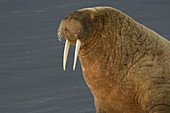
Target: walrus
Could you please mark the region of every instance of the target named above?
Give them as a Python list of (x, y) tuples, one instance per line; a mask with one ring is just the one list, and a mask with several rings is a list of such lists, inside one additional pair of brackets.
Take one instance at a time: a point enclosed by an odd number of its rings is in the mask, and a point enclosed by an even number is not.
[(80, 61), (84, 78), (94, 97), (94, 101), (96, 109), (96, 113), (170, 113), (170, 43), (169, 41), (150, 29), (140, 24), (127, 15), (118, 10), (111, 7), (95, 7), (91, 8), (87, 8), (81, 9), (71, 13), (62, 20), (58, 30), (58, 35), (59, 39), (66, 38), (63, 62), (64, 71), (66, 66), (66, 62), (70, 44), (75, 45), (75, 56), (73, 69), (75, 69), (77, 57), (78, 55)]

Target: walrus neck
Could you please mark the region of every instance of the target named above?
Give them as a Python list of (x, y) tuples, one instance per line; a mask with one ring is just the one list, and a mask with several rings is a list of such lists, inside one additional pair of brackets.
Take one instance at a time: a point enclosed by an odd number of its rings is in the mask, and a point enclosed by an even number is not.
[(88, 42), (84, 43), (84, 41), (82, 44), (79, 52), (79, 56), (84, 56), (88, 55), (92, 50), (93, 52), (93, 50), (98, 43), (100, 39), (100, 37), (97, 37), (97, 33), (95, 37), (94, 35), (94, 37), (89, 39)]
[(111, 30), (111, 31), (107, 29), (103, 30), (103, 34), (100, 39), (99, 39), (97, 44), (87, 55), (83, 56), (79, 56), (81, 64), (84, 77), (88, 85), (92, 91), (93, 92), (95, 91), (92, 89), (99, 90), (98, 88), (107, 90), (107, 88), (115, 87), (119, 86), (126, 76), (131, 68), (143, 58), (148, 56), (148, 60), (154, 60), (154, 55), (156, 51), (157, 47), (157, 37), (158, 37), (155, 33), (151, 34), (152, 33), (149, 34), (147, 30), (150, 30), (130, 19), (127, 21), (123, 21), (127, 23), (121, 23), (124, 24), (129, 24), (126, 29), (123, 25), (118, 29)]

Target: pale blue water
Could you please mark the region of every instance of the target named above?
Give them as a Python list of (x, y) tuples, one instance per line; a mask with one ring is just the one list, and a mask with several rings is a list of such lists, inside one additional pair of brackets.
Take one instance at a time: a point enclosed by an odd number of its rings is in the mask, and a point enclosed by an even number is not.
[(62, 67), (63, 43), (59, 42), (56, 36), (56, 32), (58, 28), (59, 24), (63, 17), (64, 17), (71, 12), (81, 8), (96, 6), (109, 6), (114, 7), (124, 12), (139, 22), (154, 30), (163, 36), (170, 40), (170, 1), (168, 0), (128, 0), (59, 0), (0, 0), (0, 113), (94, 113), (95, 111), (93, 101), (93, 97), (84, 80), (82, 75), (80, 63), (77, 64), (76, 71), (72, 71), (73, 55), (74, 47), (71, 48), (68, 60), (67, 70), (63, 71)]

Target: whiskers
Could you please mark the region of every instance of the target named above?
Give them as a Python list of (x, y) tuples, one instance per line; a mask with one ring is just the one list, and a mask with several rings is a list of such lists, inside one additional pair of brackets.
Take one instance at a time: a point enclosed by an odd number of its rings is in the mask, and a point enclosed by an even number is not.
[(63, 38), (62, 31), (62, 21), (60, 25), (60, 27), (59, 25), (57, 36), (58, 34), (58, 40), (59, 40), (64, 43), (66, 42), (65, 38)]

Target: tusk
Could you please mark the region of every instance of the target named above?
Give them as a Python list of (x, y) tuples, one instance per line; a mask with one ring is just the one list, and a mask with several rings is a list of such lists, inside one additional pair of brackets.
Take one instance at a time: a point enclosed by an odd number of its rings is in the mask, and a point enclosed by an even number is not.
[(69, 40), (66, 40), (64, 52), (63, 61), (63, 67), (64, 71), (66, 67), (67, 58), (69, 50), (70, 44), (68, 41)]
[(76, 44), (75, 52), (74, 61), (73, 70), (75, 70), (77, 58), (81, 44), (80, 40), (77, 39)]

